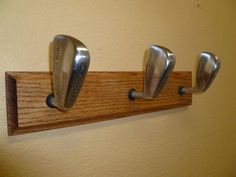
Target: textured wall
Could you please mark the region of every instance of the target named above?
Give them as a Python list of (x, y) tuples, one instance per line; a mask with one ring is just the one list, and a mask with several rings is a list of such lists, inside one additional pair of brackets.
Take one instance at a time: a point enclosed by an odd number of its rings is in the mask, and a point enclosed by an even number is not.
[[(50, 177), (54, 176), (61, 177), (170, 177), (236, 177), (236, 150), (236, 68), (235, 50), (236, 38), (236, 0), (175, 0), (98, 0), (60, 0), (56, 1), (44, 0), (37, 1), (29, 0), (0, 0), (0, 7), (0, 59), (0, 177)], [(91, 51), (91, 65), (90, 70), (142, 70), (142, 62), (145, 49), (151, 44), (158, 44), (168, 47), (176, 54), (177, 60), (175, 70), (192, 70), (197, 55), (200, 51), (207, 50), (214, 52), (222, 58), (222, 68), (214, 83), (207, 93), (193, 97), (193, 105), (189, 107), (154, 113), (80, 126), (10, 137), (7, 136), (6, 124), (4, 72), (9, 70), (36, 71), (48, 71), (48, 52), (49, 44), (55, 34), (69, 34), (83, 41)]]

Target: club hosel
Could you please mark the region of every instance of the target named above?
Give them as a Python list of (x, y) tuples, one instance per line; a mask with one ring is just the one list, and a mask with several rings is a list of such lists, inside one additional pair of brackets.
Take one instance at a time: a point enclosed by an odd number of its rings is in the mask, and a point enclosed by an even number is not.
[(191, 88), (180, 87), (179, 90), (179, 94), (182, 95), (188, 93), (198, 93), (205, 92), (195, 87)]
[(129, 92), (129, 96), (128, 96), (130, 100), (133, 100), (139, 98), (147, 100), (154, 100), (152, 99), (156, 97), (154, 95), (152, 96), (148, 95), (143, 92), (138, 92), (134, 89), (131, 89)]

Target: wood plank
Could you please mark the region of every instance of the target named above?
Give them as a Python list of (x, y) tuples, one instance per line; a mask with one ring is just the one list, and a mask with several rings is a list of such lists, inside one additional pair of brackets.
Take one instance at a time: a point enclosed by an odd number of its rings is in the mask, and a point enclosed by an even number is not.
[(8, 128), (9, 135), (13, 135), (37, 131), (57, 128), (88, 123), (112, 119), (162, 110), (175, 108), (183, 106), (191, 105), (192, 101), (192, 94), (186, 94), (181, 97), (178, 93), (179, 86), (191, 86), (192, 79), (191, 72), (173, 72), (158, 97), (151, 101), (149, 100), (137, 99), (133, 101), (128, 99), (128, 92), (132, 87), (139, 91), (143, 91), (143, 72), (89, 72), (86, 78), (78, 98), (73, 108), (67, 112), (61, 112), (56, 109), (48, 108), (45, 102), (46, 96), (52, 92), (52, 85), (51, 74), (46, 72), (6, 72), (6, 88)]

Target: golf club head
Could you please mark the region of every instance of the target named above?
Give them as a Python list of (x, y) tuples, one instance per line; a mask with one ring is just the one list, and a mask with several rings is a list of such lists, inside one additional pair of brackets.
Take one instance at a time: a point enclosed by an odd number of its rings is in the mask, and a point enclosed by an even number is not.
[(199, 92), (203, 92), (207, 90), (213, 81), (217, 74), (220, 68), (221, 64), (220, 59), (219, 61), (218, 57), (211, 53), (207, 52), (203, 52), (200, 54), (199, 61), (196, 76), (196, 85), (194, 89)]
[(90, 61), (90, 57), (89, 52), (87, 48), (83, 43), (76, 39), (70, 36), (62, 35), (57, 35), (54, 39), (52, 45), (52, 49), (51, 54), (52, 58), (53, 76), (53, 87), (54, 95), (51, 101), (52, 107), (55, 107), (61, 110), (65, 111), (71, 108), (75, 102), (79, 94), (80, 90), (82, 86), (88, 70)]
[(148, 61), (147, 61), (145, 74), (144, 83), (144, 97), (147, 99), (152, 99), (158, 95), (166, 82), (175, 65), (175, 57), (173, 53), (168, 49), (167, 48), (155, 45), (151, 45), (153, 46), (150, 46), (147, 52), (148, 57)]

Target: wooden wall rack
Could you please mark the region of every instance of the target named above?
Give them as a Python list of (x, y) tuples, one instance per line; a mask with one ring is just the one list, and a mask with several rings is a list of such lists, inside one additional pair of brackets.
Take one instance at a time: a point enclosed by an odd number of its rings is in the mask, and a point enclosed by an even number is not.
[(128, 92), (131, 88), (135, 88), (139, 91), (143, 91), (143, 72), (89, 72), (86, 78), (76, 103), (70, 111), (66, 112), (61, 112), (56, 109), (49, 108), (45, 102), (46, 97), (52, 92), (52, 80), (50, 72), (5, 72), (6, 86), (6, 97), (7, 111), (8, 133), (10, 135), (14, 135), (33, 132), (88, 123), (124, 117), (151, 112), (175, 108), (184, 106), (191, 105), (192, 101), (192, 94), (185, 94), (181, 97), (178, 93), (179, 86), (192, 87), (192, 79), (191, 72), (172, 72), (168, 80), (160, 94), (153, 100), (149, 100), (137, 99), (133, 101), (128, 99)]

